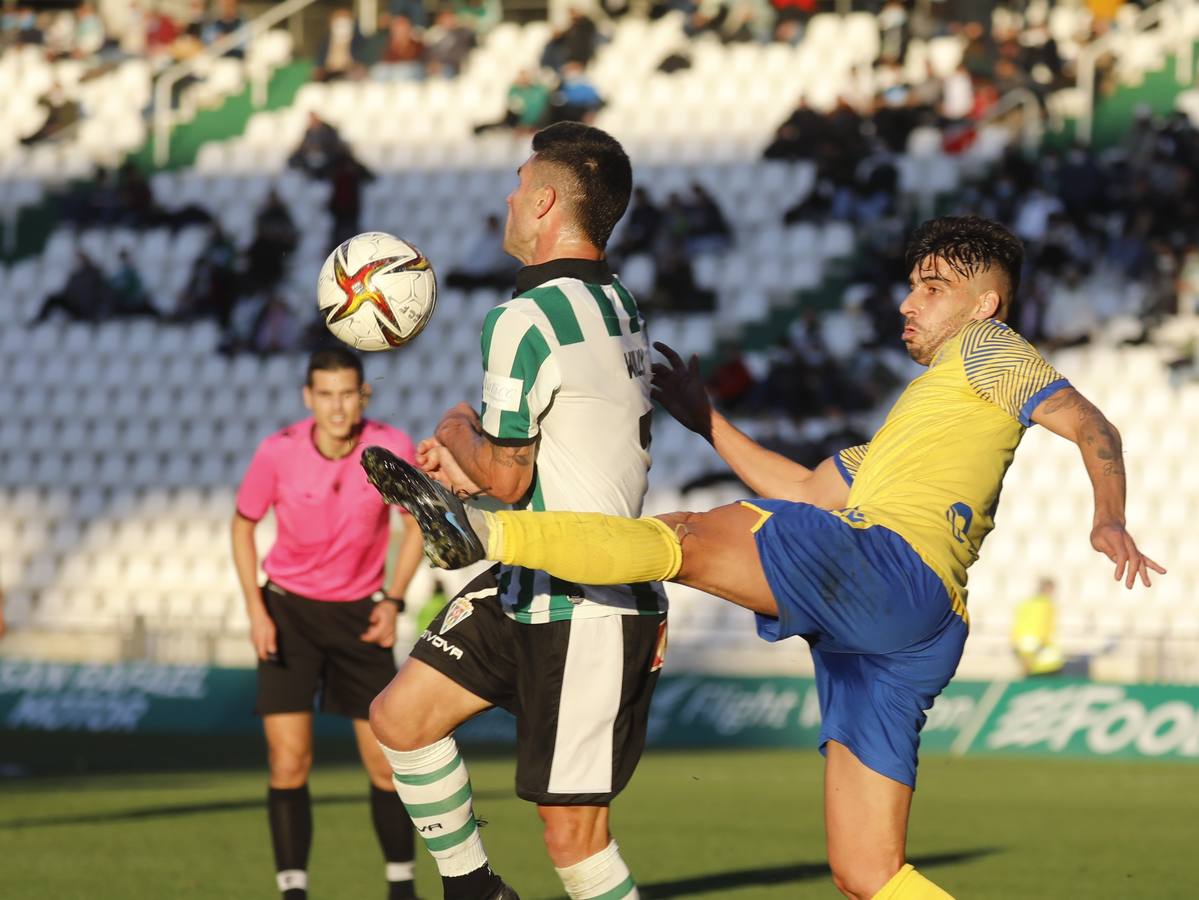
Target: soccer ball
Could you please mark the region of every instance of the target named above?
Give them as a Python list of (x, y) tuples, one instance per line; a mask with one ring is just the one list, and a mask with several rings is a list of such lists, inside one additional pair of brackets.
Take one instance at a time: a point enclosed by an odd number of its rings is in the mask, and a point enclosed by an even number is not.
[(343, 241), (327, 258), (318, 277), (316, 301), (326, 324), (335, 337), (358, 350), (377, 351), (400, 347), (415, 338), (428, 323), (436, 304), (436, 279), (430, 263), (418, 249), (402, 239), (383, 232), (367, 232)]

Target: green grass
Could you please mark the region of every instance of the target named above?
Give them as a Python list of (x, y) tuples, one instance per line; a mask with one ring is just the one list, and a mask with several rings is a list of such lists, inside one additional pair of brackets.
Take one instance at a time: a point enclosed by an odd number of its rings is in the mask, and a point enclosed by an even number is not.
[[(1047, 761), (930, 757), (922, 767), (909, 848), (911, 857), (928, 875), (961, 898), (1193, 898), (1196, 879), (1194, 815), (1198, 769), (1184, 764)], [(59, 777), (11, 781), (0, 785), (0, 896), (24, 900), (88, 898), (271, 898), (275, 895), (263, 805), (264, 775), (259, 770)], [(649, 753), (614, 811), (614, 830), (645, 898), (685, 897), (764, 898), (834, 897), (824, 864), (820, 793), (821, 762), (813, 751)], [(310, 868), (313, 898), (382, 898), (380, 857), (369, 826), (364, 775), (352, 766), (318, 764), (312, 780), (317, 830)], [(512, 762), (469, 754), (486, 846), (496, 867), (529, 900), (563, 896), (542, 850), (535, 808), (511, 796)], [(440, 897), (430, 860), (419, 850), (418, 884), (426, 898)]]

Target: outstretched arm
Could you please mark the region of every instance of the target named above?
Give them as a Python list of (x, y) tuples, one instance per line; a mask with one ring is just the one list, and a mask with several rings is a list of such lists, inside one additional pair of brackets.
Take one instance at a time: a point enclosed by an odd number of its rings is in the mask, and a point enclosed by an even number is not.
[(1115, 579), (1125, 581), (1126, 587), (1131, 588), (1139, 575), (1145, 586), (1151, 585), (1150, 570), (1163, 575), (1166, 570), (1141, 552), (1132, 537), (1125, 529), (1125, 505), (1126, 485), (1121, 438), (1117, 430), (1092, 403), (1072, 387), (1065, 387), (1041, 402), (1031, 414), (1032, 421), (1073, 442), (1078, 446), (1093, 487), (1095, 507), (1091, 543), (1096, 550), (1106, 555), (1116, 564)]
[(807, 503), (829, 509), (843, 508), (847, 502), (849, 489), (831, 457), (810, 469), (760, 445), (730, 422), (712, 406), (699, 373), (698, 357), (693, 354), (687, 363), (668, 345), (657, 341), (653, 346), (666, 358), (667, 363), (654, 363), (652, 397), (683, 425), (706, 439), (742, 481), (761, 496)]

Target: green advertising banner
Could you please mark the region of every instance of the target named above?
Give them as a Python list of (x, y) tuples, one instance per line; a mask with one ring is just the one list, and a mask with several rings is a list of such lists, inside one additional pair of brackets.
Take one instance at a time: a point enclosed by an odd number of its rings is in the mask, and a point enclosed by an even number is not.
[[(1199, 687), (1101, 684), (1061, 679), (1014, 682), (952, 682), (931, 709), (922, 738), (922, 749), (935, 752), (1185, 759), (1199, 760)], [(85, 666), (0, 658), (0, 751), (5, 733), (40, 734), (75, 732), (115, 735), (258, 735), (261, 725), (252, 712), (255, 693), (255, 671), (136, 662)], [(815, 747), (820, 727), (819, 701), (813, 679), (793, 677), (748, 677), (680, 674), (661, 678), (651, 709), (648, 741), (655, 746)], [(512, 744), (516, 736), (513, 718), (500, 710), (475, 719), (458, 732), (463, 742)], [(344, 719), (317, 716), (317, 736), (337, 737), (351, 733)]]
[(982, 717), (964, 737), (958, 752), (1073, 756), (1199, 760), (1199, 686), (1119, 685), (1055, 679), (996, 684), (1003, 689), (991, 704), (980, 711)]

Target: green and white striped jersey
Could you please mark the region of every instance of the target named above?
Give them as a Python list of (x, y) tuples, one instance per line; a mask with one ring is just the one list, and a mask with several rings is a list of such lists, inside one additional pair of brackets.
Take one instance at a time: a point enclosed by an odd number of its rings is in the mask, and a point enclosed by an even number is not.
[[(524, 268), (518, 276), (518, 296), (492, 310), (485, 320), (481, 342), (484, 373), (481, 416), (483, 429), (495, 443), (517, 445), (538, 443), (533, 485), (524, 509), (596, 512), (629, 517), (640, 516), (650, 464), (650, 357), (644, 324), (632, 295), (612, 276), (606, 262), (570, 259)], [(505, 566), (498, 584), (506, 613), (519, 622), (536, 623), (615, 614), (658, 614), (667, 608), (661, 585), (580, 586), (552, 577), (543, 572)]]

